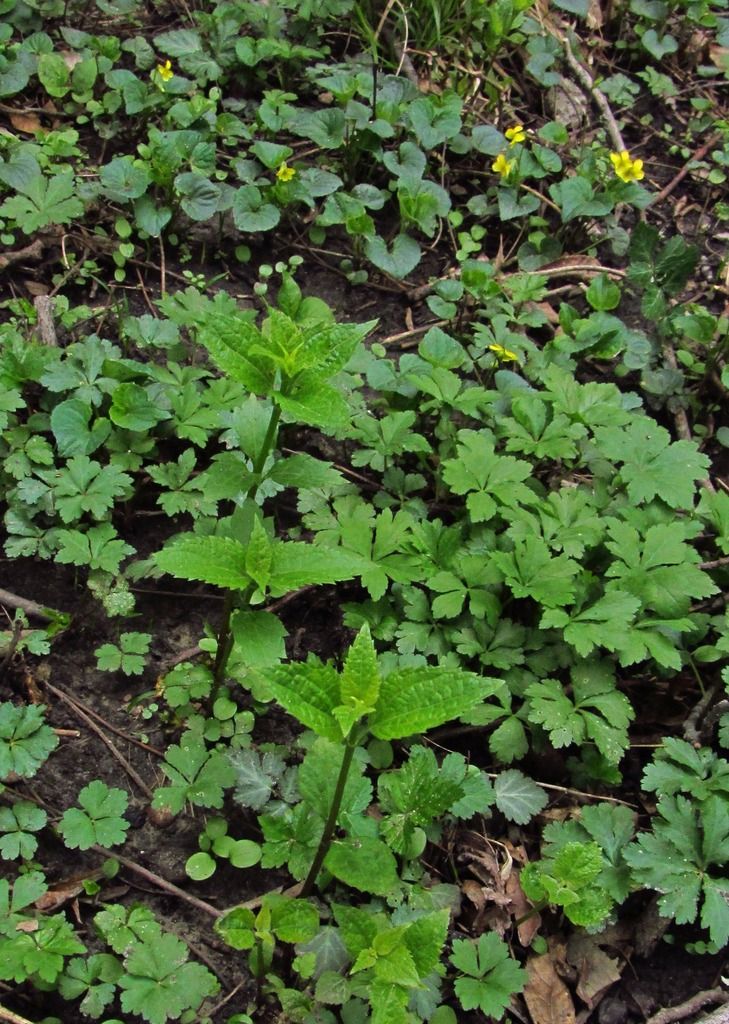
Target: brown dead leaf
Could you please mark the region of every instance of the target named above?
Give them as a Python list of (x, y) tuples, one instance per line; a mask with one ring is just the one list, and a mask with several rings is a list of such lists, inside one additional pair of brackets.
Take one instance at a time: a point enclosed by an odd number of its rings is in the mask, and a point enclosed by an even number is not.
[(709, 54), (709, 58), (716, 67), (723, 72), (729, 72), (729, 47), (723, 46), (716, 44), (710, 44), (708, 50)]
[(568, 958), (580, 969), (576, 989), (577, 995), (591, 1010), (614, 983), (620, 980), (621, 974), (617, 961), (610, 958), (590, 936), (576, 934), (571, 939), (568, 948)]
[(520, 884), (519, 875), (514, 871), (506, 882), (506, 893), (510, 899), (510, 911), (516, 921), (522, 920), (517, 928), (518, 938), (523, 947), (528, 948), (541, 925), (541, 916), (537, 913), (532, 913), (533, 908), (526, 899)]
[(42, 127), (39, 117), (33, 113), (25, 113), (21, 111), (20, 112), (9, 115), (9, 119), (12, 126), (18, 131), (29, 134), (33, 134), (41, 129)]
[(573, 1002), (567, 987), (557, 973), (550, 955), (546, 955), (530, 958), (526, 965), (529, 979), (523, 993), (533, 1024), (575, 1024), (576, 1019)]
[(84, 882), (88, 880), (97, 880), (103, 877), (103, 872), (95, 871), (70, 877), (54, 886), (36, 900), (34, 906), (42, 912), (55, 911), (84, 892)]
[(604, 21), (603, 13), (600, 0), (590, 0), (586, 20), (588, 28), (595, 30), (602, 28)]
[(486, 901), (483, 888), (479, 883), (469, 878), (462, 884), (461, 888), (464, 896), (476, 907), (478, 914), (482, 912), (485, 906)]
[(18, 922), (15, 930), (19, 932), (30, 933), (37, 931), (39, 927), (39, 922), (36, 920), (26, 920)]
[(73, 70), (77, 64), (81, 62), (83, 58), (79, 53), (73, 51), (69, 51), (61, 51), (61, 55), (69, 71)]

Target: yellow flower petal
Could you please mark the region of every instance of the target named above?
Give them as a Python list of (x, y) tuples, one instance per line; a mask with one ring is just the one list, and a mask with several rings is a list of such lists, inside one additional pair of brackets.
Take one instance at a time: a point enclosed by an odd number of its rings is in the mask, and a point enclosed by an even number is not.
[(171, 61), (167, 59), (164, 64), (158, 64), (156, 70), (161, 79), (165, 82), (169, 81), (174, 76), (174, 72), (172, 69)]
[(519, 124), (506, 130), (505, 135), (511, 146), (522, 143), (526, 140), (526, 131), (523, 125)]
[(520, 363), (519, 355), (497, 343), (488, 345), (488, 349), (493, 352), (499, 362), (512, 362)]
[(296, 176), (296, 169), (290, 166), (284, 161), (279, 167), (276, 172), (276, 176), (278, 180), (285, 182), (291, 181)]
[(501, 153), (496, 158), (492, 164), (492, 170), (503, 178), (507, 177), (511, 171), (514, 165), (514, 161), (509, 161), (503, 153)]

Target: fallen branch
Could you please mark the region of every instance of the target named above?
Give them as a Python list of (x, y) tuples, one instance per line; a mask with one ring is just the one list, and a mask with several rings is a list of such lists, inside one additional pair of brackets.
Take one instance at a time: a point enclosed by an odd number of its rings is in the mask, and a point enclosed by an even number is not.
[(646, 207), (647, 208), (666, 199), (689, 172), (693, 163), (703, 159), (711, 148), (719, 142), (723, 136), (717, 132), (711, 136), (708, 140), (696, 149), (689, 159), (668, 184), (659, 192), (652, 196)]
[(0, 589), (0, 604), (13, 608), (17, 608), (29, 615), (47, 622), (51, 622), (57, 619), (65, 617), (63, 613), (41, 605), (31, 600), (23, 598), (3, 589)]
[(38, 332), (40, 336), (41, 343), (48, 347), (58, 347), (57, 337), (53, 317), (54, 299), (48, 295), (39, 295), (34, 298), (33, 304), (36, 312)]
[(27, 260), (38, 260), (42, 258), (44, 250), (44, 244), (42, 239), (37, 239), (21, 249), (7, 251), (0, 254), (0, 270), (4, 270), (13, 264)]
[[(720, 987), (700, 992), (684, 1002), (680, 1004), (662, 1009), (647, 1020), (645, 1024), (672, 1024), (694, 1014), (705, 1006), (712, 1003), (726, 1003), (729, 999), (729, 993)], [(721, 1017), (721, 1024), (729, 1020), (729, 1007), (724, 1006), (719, 1010), (705, 1018), (698, 1024), (708, 1024), (710, 1017)], [(719, 1024), (719, 1020), (711, 1022), (713, 1024)]]
[(26, 1018), (20, 1016), (0, 1005), (0, 1020), (6, 1021), (10, 1024), (34, 1024)]
[(138, 875), (164, 891), (174, 895), (211, 916), (218, 918), (223, 916), (224, 911), (219, 910), (208, 903), (181, 889), (172, 883), (132, 860), (120, 854), (95, 845), (90, 848), (100, 855), (117, 861)]
[(101, 728), (68, 694), (46, 681), (43, 686), (68, 705), (76, 716), (80, 718), (98, 737), (107, 747), (112, 755), (122, 766), (127, 774), (142, 792), (151, 800), (153, 796), (153, 792), (129, 762), (119, 750), (110, 738), (106, 736)]
[[(615, 149), (619, 153), (625, 151), (626, 149), (619, 127), (610, 107), (607, 97), (595, 84), (588, 71), (580, 64), (571, 48), (569, 38), (565, 37), (560, 39), (564, 49), (565, 57), (579, 84), (589, 95), (602, 114), (609, 135)], [(559, 38), (553, 30), (552, 32), (555, 38)]]

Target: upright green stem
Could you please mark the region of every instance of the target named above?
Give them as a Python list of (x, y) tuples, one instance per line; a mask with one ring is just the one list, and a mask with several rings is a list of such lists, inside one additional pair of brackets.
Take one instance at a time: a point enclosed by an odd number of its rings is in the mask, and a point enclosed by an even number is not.
[[(255, 460), (253, 467), (253, 473), (259, 476), (262, 472), (268, 457), (275, 443), (279, 423), (281, 415), (281, 410), (279, 406), (274, 404), (272, 410), (271, 415), (267, 429), (261, 448)], [(249, 496), (255, 495), (259, 485), (256, 481)]]
[[(234, 641), (231, 626), (232, 613), (238, 605), (245, 605), (249, 602), (253, 587), (249, 587), (239, 595), (232, 591), (227, 591), (223, 608), (223, 620), (218, 635), (218, 643), (214, 669), (215, 684), (221, 685)], [(262, 472), (269, 455), (275, 444), (281, 415), (280, 407), (274, 404), (261, 448), (254, 462), (253, 473), (258, 478)], [(260, 484), (260, 479), (255, 479), (247, 498), (254, 499)]]
[(331, 843), (337, 820), (349, 771), (357, 744), (349, 740), (344, 749), (344, 753), (340, 771), (327, 820), (312, 864), (301, 890), (301, 897), (304, 898), (310, 895)]
[(231, 628), (231, 619), (235, 604), (235, 592), (227, 591), (225, 596), (223, 608), (223, 620), (217, 636), (217, 649), (214, 667), (214, 676), (216, 684), (221, 685), (226, 667), (233, 643), (233, 636)]

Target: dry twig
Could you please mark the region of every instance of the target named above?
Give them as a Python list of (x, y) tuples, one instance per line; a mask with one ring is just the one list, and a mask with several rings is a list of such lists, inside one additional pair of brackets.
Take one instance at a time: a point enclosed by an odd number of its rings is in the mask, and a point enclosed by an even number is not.
[[(684, 1002), (680, 1004), (662, 1009), (647, 1020), (646, 1024), (672, 1024), (694, 1014), (705, 1006), (714, 1003), (721, 1003), (726, 1004), (729, 999), (729, 993), (720, 987), (700, 992)], [(719, 1010), (705, 1018), (698, 1024), (708, 1024), (709, 1018), (720, 1018), (711, 1024), (725, 1024), (729, 1019), (729, 1007), (724, 1006)]]
[(68, 705), (76, 716), (80, 718), (98, 737), (107, 747), (112, 755), (122, 766), (127, 774), (142, 792), (151, 800), (153, 796), (153, 792), (129, 762), (119, 750), (110, 738), (106, 736), (102, 729), (76, 701), (63, 691), (47, 681), (43, 684), (48, 690)]

